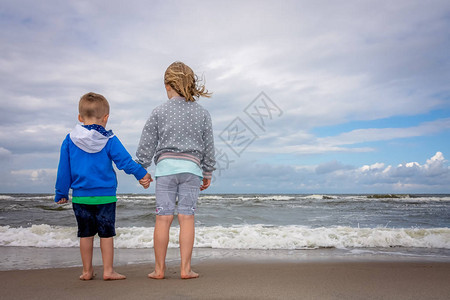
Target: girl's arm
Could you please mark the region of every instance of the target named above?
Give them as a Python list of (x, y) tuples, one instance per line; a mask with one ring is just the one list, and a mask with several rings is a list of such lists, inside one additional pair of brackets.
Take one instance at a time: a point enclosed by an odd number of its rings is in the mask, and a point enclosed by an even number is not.
[(201, 163), (202, 164), (203, 174), (204, 179), (212, 179), (212, 173), (215, 169), (214, 166), (216, 162), (215, 159), (215, 154), (214, 141), (212, 125), (211, 118), (208, 112), (205, 117), (205, 130), (203, 134), (203, 139), (205, 144), (204, 153), (203, 159)]

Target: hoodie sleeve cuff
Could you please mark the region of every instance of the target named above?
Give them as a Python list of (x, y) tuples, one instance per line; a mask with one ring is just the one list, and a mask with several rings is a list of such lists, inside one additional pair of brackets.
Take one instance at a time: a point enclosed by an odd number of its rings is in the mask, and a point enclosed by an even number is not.
[(67, 199), (68, 201), (69, 199), (68, 195), (66, 195), (56, 194), (55, 197), (55, 201), (54, 199), (55, 203), (56, 203), (62, 199), (63, 198)]
[(140, 167), (137, 173), (134, 174), (135, 178), (138, 180), (142, 179), (147, 173), (147, 171), (142, 167)]

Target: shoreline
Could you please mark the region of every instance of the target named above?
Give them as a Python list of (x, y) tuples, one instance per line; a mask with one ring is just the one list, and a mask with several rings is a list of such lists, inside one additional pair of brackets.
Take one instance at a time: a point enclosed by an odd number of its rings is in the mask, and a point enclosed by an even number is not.
[[(303, 250), (269, 250), (229, 249), (193, 248), (192, 262), (194, 266), (199, 263), (220, 262), (233, 263), (237, 262), (250, 263), (260, 262), (289, 263), (316, 263), (323, 262), (327, 263), (350, 262), (411, 262), (450, 263), (450, 249), (410, 248), (396, 247), (392, 248), (352, 248), (346, 249), (326, 248)], [(0, 271), (80, 267), (81, 261), (78, 247), (59, 248), (20, 247), (8, 246), (0, 246), (0, 255), (2, 259), (0, 263)], [(154, 264), (154, 255), (153, 248), (130, 249), (116, 248), (114, 262), (115, 266)], [(180, 261), (179, 248), (168, 248), (166, 260), (168, 265), (177, 265)], [(99, 247), (94, 247), (93, 264), (98, 266), (102, 264), (100, 251)]]
[(450, 262), (349, 262), (306, 262), (244, 261), (208, 260), (194, 264), (193, 269), (200, 274), (200, 278), (189, 280), (179, 280), (179, 271), (177, 263), (169, 263), (164, 281), (148, 279), (147, 274), (152, 270), (153, 264), (144, 264), (121, 266), (116, 266), (117, 271), (127, 276), (126, 280), (112, 282), (102, 280), (102, 267), (95, 267), (97, 277), (93, 280), (85, 282), (77, 279), (81, 272), (80, 267), (27, 270), (0, 271), (0, 280), (2, 287), (2, 299), (44, 299), (49, 298), (78, 299), (87, 298), (168, 299), (447, 299), (450, 294)]

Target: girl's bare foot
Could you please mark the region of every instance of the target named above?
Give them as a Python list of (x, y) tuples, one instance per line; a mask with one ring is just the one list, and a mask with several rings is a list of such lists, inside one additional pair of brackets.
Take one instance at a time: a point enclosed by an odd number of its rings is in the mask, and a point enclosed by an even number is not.
[(192, 271), (192, 270), (189, 272), (185, 273), (181, 273), (181, 278), (184, 279), (194, 279), (199, 277), (199, 274)]
[(103, 277), (103, 279), (106, 280), (121, 280), (126, 279), (126, 276), (118, 273), (114, 271), (113, 272), (109, 274), (105, 274), (104, 272)]
[(83, 272), (82, 275), (79, 276), (79, 279), (84, 281), (91, 280), (95, 278), (95, 273), (94, 275), (93, 271), (91, 272)]
[(155, 271), (151, 272), (153, 273), (148, 274), (148, 277), (152, 279), (164, 279), (165, 276), (164, 271), (160, 272), (159, 272), (155, 270)]

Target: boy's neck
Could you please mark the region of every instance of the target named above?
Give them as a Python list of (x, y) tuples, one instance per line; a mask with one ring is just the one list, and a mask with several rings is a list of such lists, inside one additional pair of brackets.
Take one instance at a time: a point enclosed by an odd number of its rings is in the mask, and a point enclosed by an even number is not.
[(105, 128), (106, 126), (106, 124), (107, 123), (103, 122), (96, 120), (85, 120), (83, 123), (83, 125), (100, 125)]
[(97, 123), (99, 122), (96, 122), (92, 123), (83, 123), (84, 126), (95, 125), (101, 126), (105, 128), (106, 126), (102, 124)]
[(84, 118), (79, 115), (78, 120), (85, 125), (100, 125), (105, 128), (109, 117), (109, 115), (105, 115), (104, 117), (99, 119), (94, 117), (95, 118)]

